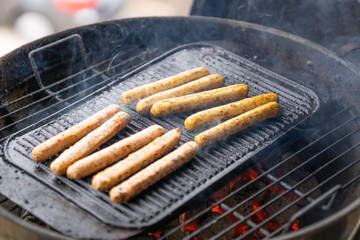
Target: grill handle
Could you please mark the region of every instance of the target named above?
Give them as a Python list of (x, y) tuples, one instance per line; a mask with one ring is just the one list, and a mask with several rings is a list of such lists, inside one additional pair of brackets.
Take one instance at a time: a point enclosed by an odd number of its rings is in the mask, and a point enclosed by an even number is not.
[[(283, 233), (288, 233), (293, 223), (304, 214), (315, 207), (322, 203), (327, 199), (330, 198), (330, 200), (328, 204), (324, 207), (322, 207), (324, 210), (328, 208), (331, 204), (333, 201), (338, 192), (341, 188), (341, 185), (337, 184), (339, 185), (336, 185), (332, 188), (330, 189), (314, 201), (312, 202), (302, 209), (294, 214), (290, 219), (286, 225), (286, 226), (283, 231)], [(312, 193), (312, 191), (310, 191), (305, 195), (308, 195)]]
[[(45, 90), (45, 92), (51, 96), (54, 96), (57, 101), (59, 101), (63, 100), (59, 95), (53, 92), (50, 88), (53, 85), (46, 86), (45, 87), (43, 83), (40, 75), (38, 66), (36, 63), (35, 56), (43, 56), (42, 54), (46, 51), (51, 51), (52, 48), (58, 47), (62, 44), (73, 41), (76, 45), (73, 45), (78, 47), (79, 51), (72, 50), (72, 54), (80, 53), (85, 66), (88, 66), (87, 54), (85, 48), (83, 40), (80, 34), (73, 34), (71, 35), (63, 38), (46, 45), (38, 48), (30, 52), (28, 56), (29, 56), (30, 61), (36, 80), (36, 81), (40, 88)], [(57, 58), (58, 62), (62, 62), (62, 59), (58, 59)]]

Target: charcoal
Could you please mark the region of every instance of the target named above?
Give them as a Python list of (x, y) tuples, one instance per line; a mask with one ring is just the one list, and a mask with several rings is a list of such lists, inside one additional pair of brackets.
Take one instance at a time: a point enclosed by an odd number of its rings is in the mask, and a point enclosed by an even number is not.
[[(287, 206), (293, 202), (286, 196), (282, 196), (273, 203), (265, 208), (265, 212), (266, 212), (268, 217), (270, 217), (277, 213), (279, 211)], [(281, 226), (289, 221), (292, 216), (293, 215), (299, 210), (299, 206), (294, 205), (290, 207), (285, 211), (280, 214), (279, 214), (274, 218), (271, 221), (275, 223), (279, 226)], [(271, 193), (268, 198), (267, 200), (269, 201), (274, 198), (278, 196), (279, 195), (275, 193)]]
[[(227, 205), (227, 206), (232, 207), (248, 198), (251, 199), (251, 200), (247, 201), (238, 208), (235, 210), (239, 213), (244, 216), (248, 215), (249, 214), (253, 211), (253, 205), (252, 201), (256, 201), (260, 203), (263, 202), (264, 198), (268, 195), (268, 191), (267, 190), (262, 192), (256, 196), (254, 196), (258, 191), (266, 187), (264, 183), (257, 181), (258, 182), (254, 182), (248, 186), (238, 192), (228, 199), (223, 202)], [(245, 184), (248, 182), (246, 181), (238, 181), (240, 182), (236, 182), (233, 186), (232, 191), (235, 191), (240, 188)]]
[[(224, 216), (214, 224), (197, 234), (197, 236), (200, 240), (204, 240), (209, 239), (215, 235), (219, 233), (232, 224), (231, 220), (226, 216)], [(217, 238), (220, 240), (224, 240), (233, 239), (236, 235), (236, 230), (232, 228), (231, 230), (225, 233), (221, 237)], [(205, 224), (212, 221), (218, 217), (220, 217), (222, 214), (216, 212), (212, 212), (208, 214), (207, 215), (206, 220), (202, 222), (199, 227), (203, 224)]]
[[(302, 193), (305, 194), (308, 192), (312, 189), (319, 185), (319, 183), (316, 178), (315, 176), (311, 176), (310, 178), (303, 183), (299, 185), (296, 189)], [(303, 179), (311, 174), (312, 173), (306, 172), (301, 172), (294, 174), (287, 178), (287, 180), (290, 186), (293, 186)], [(311, 198), (315, 199), (319, 197), (322, 193), (320, 187), (313, 192), (309, 195)], [(299, 206), (300, 205), (304, 205), (308, 203), (309, 202), (305, 199), (298, 201)]]
[[(282, 161), (286, 160), (286, 162), (283, 162), (281, 166), (280, 167), (280, 176), (282, 176), (289, 172), (291, 170), (292, 170), (297, 167), (303, 162), (301, 158), (300, 157), (296, 155), (290, 158), (291, 159), (286, 159), (288, 158), (294, 154), (293, 152), (287, 152), (289, 153), (285, 153), (282, 158)], [(300, 170), (304, 170), (304, 167), (302, 166), (298, 169)]]

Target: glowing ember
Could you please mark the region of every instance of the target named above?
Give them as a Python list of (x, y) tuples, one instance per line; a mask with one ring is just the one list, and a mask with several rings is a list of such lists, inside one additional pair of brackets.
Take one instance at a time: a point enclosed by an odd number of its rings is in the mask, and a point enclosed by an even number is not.
[(192, 232), (196, 230), (198, 226), (198, 223), (194, 221), (193, 221), (189, 223), (184, 226), (185, 229)]
[(154, 233), (150, 233), (150, 235), (151, 235), (157, 238), (157, 239), (161, 237), (162, 232), (158, 232)]
[[(280, 224), (276, 218), (272, 220), (266, 220), (274, 213), (268, 212), (268, 209), (261, 209), (264, 199), (272, 193), (275, 194), (284, 194), (287, 189), (278, 184), (277, 184), (267, 189), (269, 190), (263, 192), (263, 194), (258, 194), (256, 198), (245, 204), (244, 210), (248, 206), (247, 210), (251, 206), (250, 211), (257, 211), (254, 215), (249, 218), (249, 220), (259, 224), (265, 221), (267, 222), (263, 226), (267, 231), (272, 232), (279, 228), (282, 224), (280, 220)], [(237, 224), (234, 228), (235, 232), (231, 232), (232, 237), (236, 238), (248, 232), (248, 231), (252, 231), (252, 233), (244, 239), (262, 239), (264, 236), (259, 230), (253, 229), (245, 223), (241, 223), (239, 219), (232, 214), (227, 214), (226, 216), (234, 225)], [(213, 194), (212, 197), (218, 201), (224, 198), (234, 190), (234, 185), (238, 182), (251, 181), (259, 176), (259, 173), (253, 170), (250, 170), (229, 183), (229, 185), (223, 187)], [(185, 225), (182, 229), (187, 231), (187, 234), (196, 231), (201, 222), (197, 219)], [(218, 205), (212, 202), (213, 207), (212, 207), (211, 211), (221, 214), (225, 214), (226, 211)], [(285, 195), (287, 199), (292, 201), (297, 199), (299, 197), (294, 193), (290, 192)], [(300, 227), (299, 220), (296, 220), (291, 227), (293, 231), (297, 231)], [(183, 214), (180, 222), (186, 222), (186, 214)], [(153, 234), (152, 235), (158, 238), (161, 236), (161, 232)], [(249, 214), (249, 211), (244, 213), (240, 213), (245, 216)], [(226, 200), (233, 200), (237, 198), (230, 198)], [(195, 235), (194, 239), (201, 239), (196, 237)]]
[[(185, 231), (187, 231), (191, 233), (192, 232), (196, 230), (199, 224), (198, 220), (196, 218), (195, 220), (190, 222), (183, 226), (185, 227), (181, 228)], [(180, 223), (184, 223), (187, 221), (187, 217), (188, 218), (186, 213), (183, 213), (180, 217)]]
[(270, 222), (267, 223), (267, 224), (269, 227), (270, 232), (271, 232), (279, 228), (279, 225), (275, 223), (270, 221)]
[[(234, 228), (236, 232), (236, 237), (241, 235), (245, 233), (249, 230), (250, 227), (246, 224), (241, 224), (234, 227)], [(216, 206), (212, 208), (212, 212), (216, 212), (222, 214), (226, 213), (225, 212), (220, 206)], [(239, 221), (238, 219), (233, 216), (229, 214), (227, 216), (232, 223), (235, 223)]]
[(216, 206), (212, 208), (212, 212), (217, 212), (221, 214), (223, 214), (225, 212), (221, 207), (217, 205), (218, 206)]
[(292, 230), (295, 231), (297, 231), (299, 228), (299, 220), (296, 220), (292, 226)]
[(271, 186), (269, 189), (270, 191), (274, 193), (281, 194), (285, 192), (286, 191), (285, 188), (282, 187), (278, 185), (273, 185), (275, 186)]
[(231, 191), (235, 183), (241, 181), (250, 181), (254, 179), (260, 174), (253, 170), (251, 170), (246, 173), (245, 173), (229, 183), (230, 191)]
[[(225, 210), (223, 210), (220, 206), (216, 206), (212, 208), (212, 212), (216, 212), (222, 214), (226, 213), (225, 212)], [(237, 222), (239, 220), (233, 216), (229, 214), (227, 216), (231, 221), (233, 223)], [(213, 202), (212, 204), (214, 204)]]
[[(279, 185), (275, 185), (271, 187), (270, 186), (269, 190), (274, 193), (281, 194), (283, 194), (286, 190), (286, 189)], [(293, 201), (297, 199), (298, 197), (295, 193), (291, 192), (290, 192), (286, 194), (286, 197), (291, 200)]]
[(247, 224), (241, 224), (235, 227), (234, 228), (236, 232), (236, 236), (235, 237), (239, 236), (246, 233), (250, 228)]
[[(267, 217), (267, 215), (265, 211), (263, 210), (261, 210), (255, 214), (258, 218), (260, 221), (260, 222), (264, 221)], [(261, 207), (260, 203), (254, 200), (252, 201), (253, 205), (253, 211), (259, 210), (258, 209)]]

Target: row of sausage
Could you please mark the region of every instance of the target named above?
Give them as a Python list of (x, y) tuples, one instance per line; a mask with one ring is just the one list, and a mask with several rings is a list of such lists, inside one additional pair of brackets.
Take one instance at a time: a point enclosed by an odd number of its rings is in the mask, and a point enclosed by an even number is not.
[(225, 84), (225, 78), (221, 75), (216, 73), (210, 75), (210, 71), (204, 67), (198, 67), (148, 84), (142, 85), (130, 90), (126, 91), (121, 94), (121, 101), (125, 104), (136, 104), (136, 109), (139, 114), (145, 114), (150, 113), (156, 117), (160, 117), (193, 110), (202, 109), (221, 104), (228, 103), (223, 105), (204, 110), (187, 117), (184, 123), (186, 128), (191, 131), (216, 123), (220, 124), (202, 133), (198, 134), (195, 138), (196, 143), (200, 146), (205, 146), (230, 136), (257, 123), (280, 115), (281, 109), (278, 103), (279, 99), (278, 95), (274, 93), (270, 93), (244, 99), (247, 95), (249, 91), (249, 87), (245, 84), (237, 84), (225, 87), (221, 87)]
[(188, 117), (185, 121), (185, 126), (188, 130), (192, 131), (215, 122), (219, 124), (195, 136), (195, 142), (191, 141), (184, 144), (171, 153), (167, 154), (174, 147), (179, 144), (181, 137), (180, 129), (174, 129), (166, 133), (163, 127), (156, 125), (151, 126), (104, 149), (96, 151), (99, 147), (128, 125), (130, 121), (130, 115), (122, 111), (120, 106), (113, 104), (72, 127), (40, 144), (33, 149), (32, 156), (35, 161), (43, 161), (66, 149), (50, 165), (51, 171), (57, 175), (66, 174), (69, 179), (80, 179), (95, 173), (92, 180), (92, 186), (99, 191), (111, 189), (109, 193), (111, 201), (123, 203), (193, 158), (199, 150), (199, 146), (204, 146), (225, 138), (266, 119), (278, 116), (281, 112), (278, 94), (270, 93), (249, 98), (241, 99), (247, 96), (249, 90), (247, 85), (240, 84), (219, 88), (224, 85), (224, 77), (219, 74), (209, 75), (209, 70), (203, 67), (199, 67), (155, 82), (137, 87), (121, 94), (122, 103), (129, 104), (137, 103), (136, 109), (139, 114), (146, 114), (150, 112), (155, 116), (164, 116), (180, 112), (200, 109), (233, 101), (237, 101), (198, 112)]
[[(109, 194), (111, 200), (118, 203), (126, 201), (193, 158), (197, 153), (199, 149), (198, 145), (192, 141), (185, 143), (171, 153), (167, 154), (172, 148), (179, 144), (181, 137), (181, 133), (179, 129), (175, 129), (171, 130), (166, 133), (164, 128), (158, 125), (153, 125), (129, 137), (123, 139), (101, 150), (97, 151), (95, 150), (121, 130), (125, 128), (130, 121), (130, 115), (122, 111), (120, 106), (116, 105), (111, 105), (106, 108), (63, 132), (45, 141), (34, 148), (32, 152), (33, 159), (39, 162), (43, 161), (65, 149), (50, 165), (51, 171), (57, 175), (62, 175), (66, 173), (67, 177), (71, 179), (80, 179), (95, 173), (92, 180), (92, 185), (96, 190), (101, 191), (111, 189)], [(103, 171), (97, 172), (102, 169)]]

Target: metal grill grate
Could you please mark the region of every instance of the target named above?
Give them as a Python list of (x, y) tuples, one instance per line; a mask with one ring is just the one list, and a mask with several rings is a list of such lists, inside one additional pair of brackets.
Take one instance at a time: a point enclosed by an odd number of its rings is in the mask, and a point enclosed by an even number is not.
[[(62, 110), (59, 103), (52, 106), (59, 111), (9, 137), (5, 146), (5, 155), (7, 160), (16, 165), (81, 208), (90, 213), (105, 223), (113, 226), (132, 227), (143, 227), (152, 225), (190, 200), (260, 151), (265, 148), (316, 111), (319, 103), (315, 94), (310, 90), (238, 56), (217, 47), (206, 45), (188, 45), (176, 49), (150, 62), (128, 75), (104, 80), (108, 84), (97, 91), (93, 91), (94, 86), (88, 86), (84, 91), (93, 92)], [(90, 185), (91, 176), (83, 180), (72, 181), (62, 176), (54, 176), (49, 169), (48, 165), (52, 159), (41, 163), (35, 163), (31, 158), (31, 150), (36, 145), (112, 103), (121, 104), (119, 97), (122, 91), (129, 89), (137, 85), (153, 81), (194, 67), (205, 66), (209, 68), (211, 73), (219, 73), (225, 76), (226, 85), (241, 83), (249, 84), (250, 89), (249, 96), (272, 92), (278, 93), (283, 111), (281, 117), (261, 124), (202, 150), (194, 160), (152, 187), (132, 200), (124, 204), (115, 204), (110, 201), (107, 194), (96, 192)], [(131, 124), (107, 144), (110, 144), (155, 123), (162, 125), (168, 130), (175, 127), (179, 127), (183, 135), (182, 142), (193, 140), (195, 134), (187, 131), (183, 125), (184, 120), (188, 114), (179, 114), (164, 118), (157, 118), (150, 116), (139, 116), (133, 107), (122, 106), (125, 112), (131, 114)], [(89, 79), (99, 79), (104, 84), (101, 75), (95, 74), (83, 80), (84, 83)], [(39, 118), (43, 113), (31, 115), (30, 119)]]
[[(360, 169), (360, 159), (355, 161), (349, 161), (351, 154), (356, 154), (360, 149), (360, 126), (358, 118), (353, 116), (349, 109), (344, 109), (330, 117), (328, 123), (319, 128), (309, 136), (305, 136), (310, 133), (293, 132), (293, 136), (299, 135), (300, 137), (295, 140), (291, 140), (276, 148), (272, 153), (265, 157), (259, 157), (267, 160), (276, 158), (280, 149), (298, 149), (283, 160), (276, 164), (268, 167), (264, 166), (263, 162), (252, 169), (259, 173), (257, 177), (243, 185), (220, 200), (211, 197), (212, 205), (204, 209), (181, 224), (165, 232), (160, 239), (172, 239), (172, 235), (188, 224), (209, 214), (215, 206), (219, 206), (226, 211), (223, 214), (200, 226), (183, 239), (192, 239), (200, 233), (209, 229), (215, 225), (222, 219), (230, 215), (236, 218), (237, 221), (225, 227), (218, 233), (210, 238), (213, 239), (219, 239), (225, 234), (241, 224), (246, 224), (250, 227), (246, 232), (234, 239), (248, 239), (255, 231), (259, 231), (263, 235), (261, 239), (268, 239), (283, 233), (289, 232), (293, 223), (298, 219), (309, 213), (312, 209), (317, 208), (316, 215), (326, 215), (328, 210), (334, 205), (335, 197), (351, 185), (359, 181), (360, 174), (349, 177), (348, 175), (352, 169)], [(275, 197), (247, 215), (242, 214), (237, 210), (247, 202), (255, 198), (275, 186), (281, 186), (284, 190)], [(256, 223), (250, 219), (259, 212), (276, 203), (279, 199), (288, 195), (291, 192), (294, 198), (288, 205), (284, 206), (278, 211), (260, 223)], [(302, 204), (301, 208), (293, 215), (289, 221), (272, 232), (263, 227), (275, 218), (288, 210), (293, 206), (306, 199), (306, 204)], [(234, 206), (228, 206), (225, 202), (230, 198), (243, 191), (248, 187), (256, 184), (256, 182), (266, 183), (264, 186), (253, 194), (249, 194), (245, 199), (239, 202)], [(301, 163), (291, 168), (283, 175), (279, 174), (279, 169), (285, 166), (294, 156), (302, 156)], [(303, 168), (310, 169), (309, 175), (294, 184), (289, 184), (287, 178), (294, 175), (297, 172), (302, 172)], [(313, 177), (316, 177), (318, 184), (311, 184), (311, 188), (306, 191), (300, 189), (299, 187)], [(332, 164), (343, 162), (344, 168), (331, 168)], [(310, 196), (317, 191), (323, 191), (315, 197)], [(312, 140), (306, 144), (300, 143), (306, 139)], [(319, 166), (311, 170), (311, 165)], [(352, 138), (358, 140), (352, 142)], [(340, 179), (333, 183), (336, 178)], [(303, 157), (309, 155), (308, 159)], [(319, 149), (319, 145), (324, 146)], [(331, 138), (331, 142), (327, 141)]]

